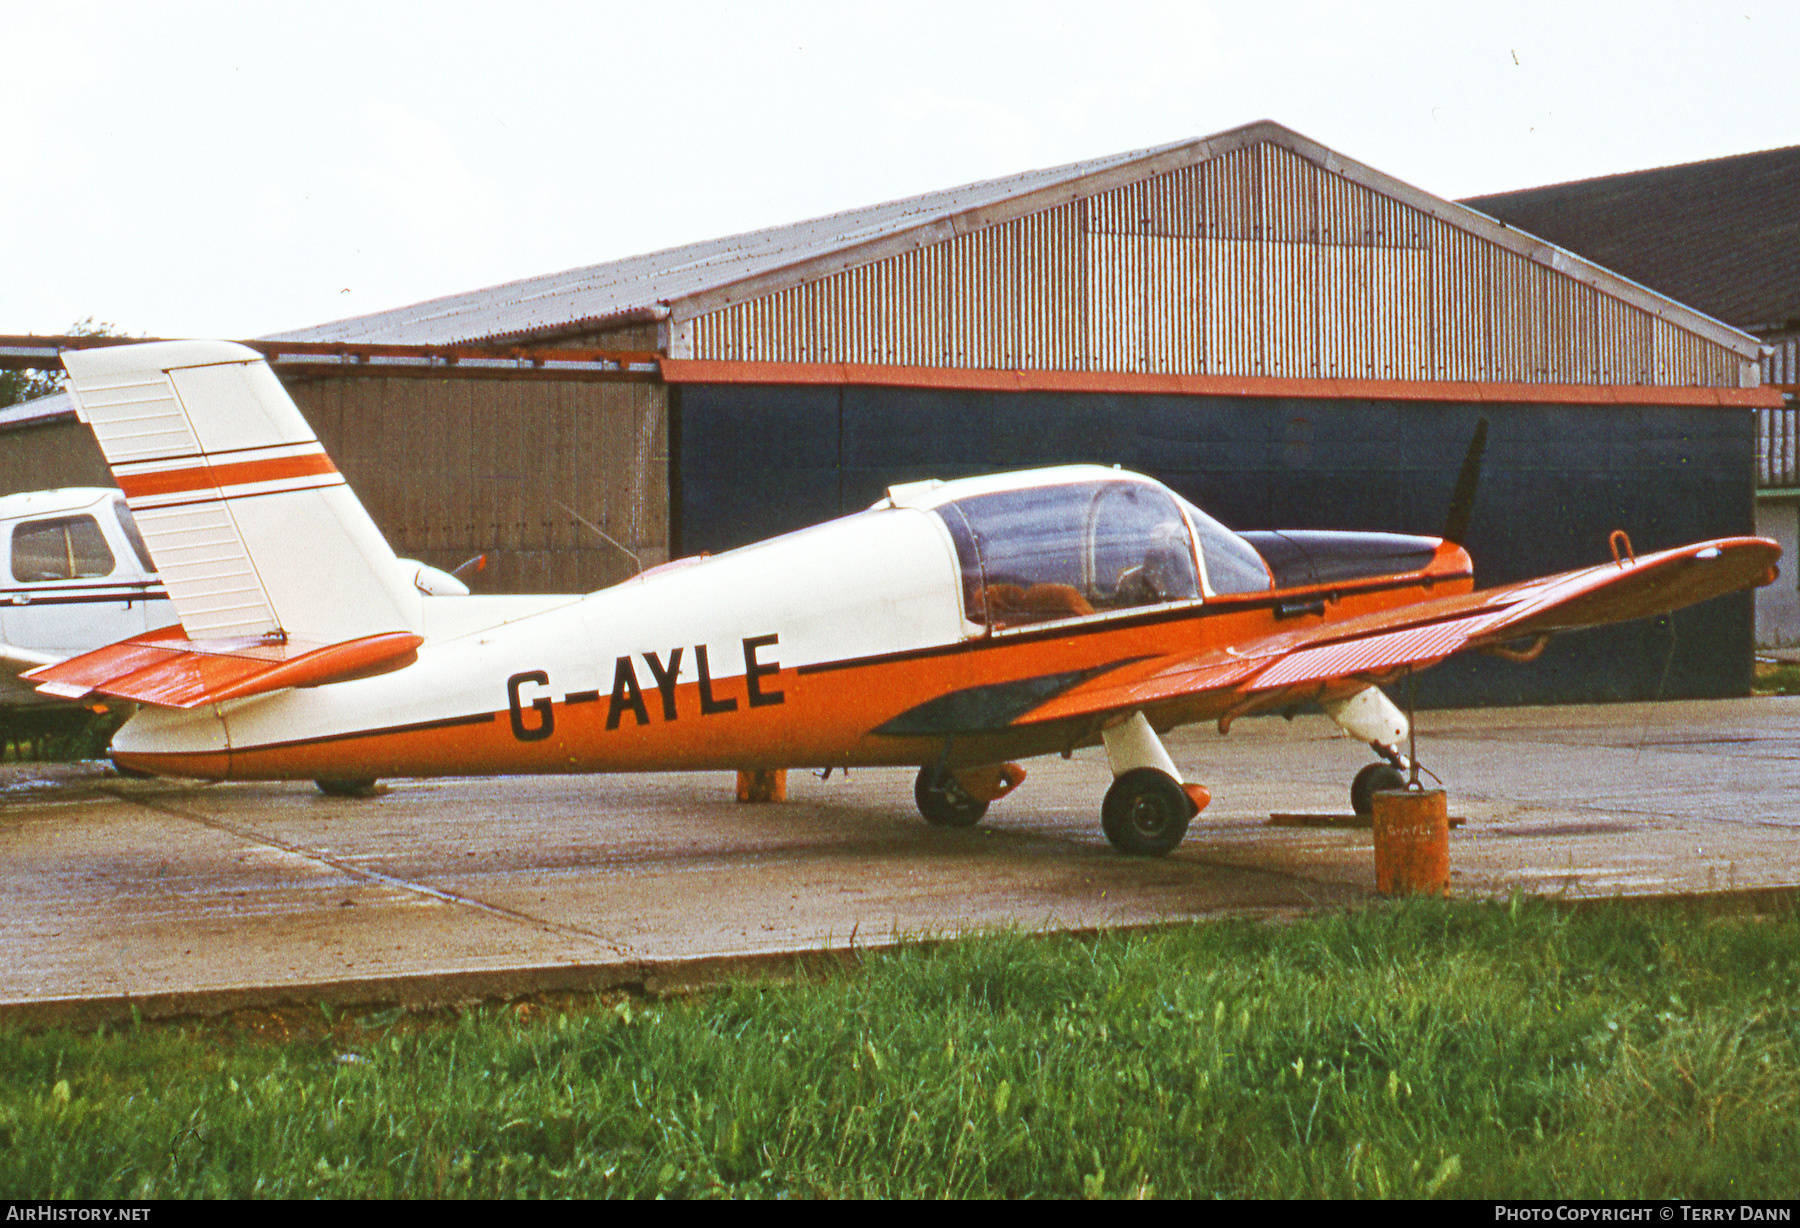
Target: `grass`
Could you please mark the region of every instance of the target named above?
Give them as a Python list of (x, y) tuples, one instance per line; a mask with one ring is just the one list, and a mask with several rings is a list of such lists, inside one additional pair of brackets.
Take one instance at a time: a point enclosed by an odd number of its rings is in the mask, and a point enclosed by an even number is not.
[(132, 709), (125, 707), (97, 714), (81, 707), (48, 707), (0, 710), (0, 762), (53, 761), (64, 762), (95, 759), (105, 754), (113, 736), (128, 717)]
[(1755, 666), (1755, 675), (1752, 691), (1758, 695), (1800, 695), (1800, 664), (1781, 662), (1758, 661)]
[(354, 1020), (317, 1017), (309, 1035), (271, 1044), (219, 1022), (86, 1033), (0, 1031), (0, 1197), (396, 1196), (1053, 1196), (1740, 1198), (1791, 1196), (1800, 1156), (1800, 916), (1716, 917), (1701, 911), (1611, 905), (1576, 911), (1518, 898), (1510, 903), (1409, 902), (1276, 926), (1224, 921), (1093, 940), (997, 934), (868, 957), (860, 974), (789, 985), (741, 983), (691, 999), (480, 1008), (425, 1017), (391, 1011)]

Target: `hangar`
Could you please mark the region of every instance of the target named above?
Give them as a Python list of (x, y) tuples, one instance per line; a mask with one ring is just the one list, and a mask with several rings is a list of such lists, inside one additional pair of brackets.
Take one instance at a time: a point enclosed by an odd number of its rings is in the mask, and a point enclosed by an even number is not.
[[(1469, 543), (1482, 585), (1599, 561), (1617, 527), (1641, 550), (1752, 530), (1755, 410), (1780, 401), (1761, 385), (1756, 339), (1527, 233), (1403, 183), (1269, 121), (1215, 135), (970, 185), (770, 229), (511, 283), (257, 341), (399, 552), (445, 567), (487, 551), (492, 589), (595, 589), (672, 555), (719, 550), (868, 505), (891, 483), (1058, 462), (1114, 462), (1159, 477), (1233, 526), (1438, 531), (1477, 422), (1489, 422), (1484, 473)], [(1531, 669), (1483, 659), (1448, 664), (1421, 680), (1422, 702), (1547, 702), (1744, 693), (1750, 680), (1751, 599), (1740, 596), (1651, 625), (1567, 636)], [(16, 410), (14, 437), (57, 430), (48, 407)]]
[[(1800, 145), (1474, 198), (1462, 202), (1504, 222), (1539, 235), (1745, 331), (1763, 343), (1763, 384), (1784, 394), (1784, 403), (1757, 410), (1756, 532), (1779, 541), (1789, 559), (1800, 559), (1800, 413), (1794, 398), (1800, 391)], [(1789, 566), (1780, 580), (1755, 594), (1757, 643), (1774, 647), (1800, 644), (1800, 566)]]

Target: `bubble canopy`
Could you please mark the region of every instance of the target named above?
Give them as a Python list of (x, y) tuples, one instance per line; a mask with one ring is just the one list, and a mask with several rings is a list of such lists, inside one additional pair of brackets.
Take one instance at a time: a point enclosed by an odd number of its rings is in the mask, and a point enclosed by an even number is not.
[(972, 622), (998, 629), (1201, 600), (1206, 595), (1268, 590), (1272, 577), (1256, 551), (1243, 539), (1156, 482), (1137, 475), (1090, 467), (1014, 476), (1013, 483), (994, 478), (895, 489), (894, 502), (928, 507), (944, 520), (956, 547), (962, 575), (965, 616)]

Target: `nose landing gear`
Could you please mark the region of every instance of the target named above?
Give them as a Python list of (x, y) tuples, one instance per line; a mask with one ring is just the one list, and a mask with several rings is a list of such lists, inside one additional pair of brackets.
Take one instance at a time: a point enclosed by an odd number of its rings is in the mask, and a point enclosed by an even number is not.
[(1368, 815), (1373, 813), (1373, 795), (1377, 792), (1405, 789), (1408, 777), (1397, 767), (1385, 760), (1365, 765), (1354, 777), (1350, 790), (1352, 810), (1356, 815)]
[(1355, 775), (1350, 790), (1352, 809), (1359, 816), (1373, 813), (1373, 795), (1377, 792), (1401, 789), (1407, 786), (1406, 769), (1411, 766), (1398, 749), (1411, 732), (1411, 721), (1377, 687), (1371, 686), (1341, 699), (1321, 701), (1321, 706), (1348, 735), (1367, 744), (1381, 757), (1381, 761), (1367, 765)]

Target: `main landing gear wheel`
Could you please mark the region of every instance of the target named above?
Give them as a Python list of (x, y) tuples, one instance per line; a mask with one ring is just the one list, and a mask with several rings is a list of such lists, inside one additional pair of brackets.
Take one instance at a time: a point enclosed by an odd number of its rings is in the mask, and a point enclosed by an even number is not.
[(1163, 771), (1141, 766), (1126, 772), (1117, 778), (1106, 794), (1102, 807), (1103, 830), (1115, 848), (1128, 855), (1165, 856), (1181, 842), (1198, 808), (1179, 783)]
[(322, 778), (315, 781), (317, 787), (325, 796), (347, 798), (368, 798), (376, 796), (381, 792), (374, 778), (345, 779), (341, 778)]
[(1370, 815), (1373, 810), (1373, 796), (1376, 792), (1405, 789), (1408, 779), (1399, 769), (1386, 762), (1375, 762), (1367, 765), (1358, 772), (1351, 785), (1350, 794), (1353, 811), (1358, 815)]
[(988, 809), (988, 804), (969, 795), (950, 772), (928, 765), (920, 770), (915, 782), (915, 800), (919, 810), (928, 823), (938, 827), (959, 828), (968, 827), (978, 823)]

